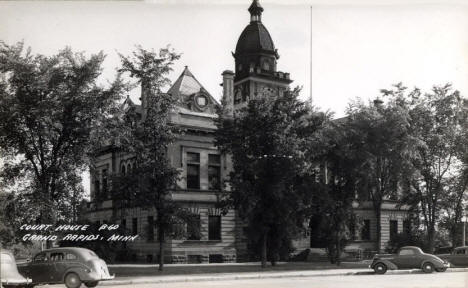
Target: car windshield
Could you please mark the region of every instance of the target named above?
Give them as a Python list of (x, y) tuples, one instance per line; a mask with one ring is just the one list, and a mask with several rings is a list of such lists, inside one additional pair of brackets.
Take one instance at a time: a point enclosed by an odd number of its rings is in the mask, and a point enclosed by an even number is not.
[(0, 256), (0, 263), (3, 264), (10, 264), (14, 262), (13, 257), (12, 259), (11, 255), (5, 253), (1, 253)]

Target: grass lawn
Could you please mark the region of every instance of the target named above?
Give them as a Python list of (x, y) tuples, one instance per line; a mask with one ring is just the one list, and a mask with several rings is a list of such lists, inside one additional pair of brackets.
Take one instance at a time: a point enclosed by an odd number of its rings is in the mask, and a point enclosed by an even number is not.
[(115, 273), (116, 277), (143, 276), (170, 275), (196, 274), (213, 273), (226, 273), (249, 272), (253, 272), (288, 271), (318, 270), (329, 269), (342, 269), (363, 268), (367, 268), (369, 264), (360, 262), (354, 263), (343, 263), (339, 266), (324, 262), (289, 262), (273, 266), (269, 265), (263, 269), (258, 265), (224, 265), (220, 264), (212, 265), (199, 265), (195, 264), (178, 266), (179, 265), (168, 265), (164, 267), (164, 271), (160, 272), (157, 265), (152, 266), (144, 265), (124, 266), (122, 267), (110, 265), (109, 269), (111, 273)]

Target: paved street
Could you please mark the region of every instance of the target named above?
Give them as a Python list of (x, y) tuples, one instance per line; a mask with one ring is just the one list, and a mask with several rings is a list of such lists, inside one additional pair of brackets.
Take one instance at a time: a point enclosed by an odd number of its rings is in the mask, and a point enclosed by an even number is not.
[(122, 288), (129, 288), (133, 287), (142, 288), (204, 288), (211, 287), (211, 288), (224, 287), (260, 288), (264, 287), (273, 288), (348, 288), (352, 287), (367, 288), (413, 288), (417, 287), (426, 288), (434, 287), (441, 288), (447, 287), (454, 288), (464, 288), (468, 287), (468, 272), (448, 272), (444, 273), (422, 274), (390, 275), (375, 275), (341, 276), (308, 277), (292, 278), (278, 278), (260, 279), (240, 280), (214, 281), (183, 283), (140, 284), (116, 286)]
[[(468, 272), (446, 272), (444, 273), (438, 273), (426, 274), (420, 273), (416, 274), (370, 275), (342, 276), (299, 277), (293, 278), (278, 278), (235, 280), (211, 281), (167, 283), (161, 283), (118, 285), (113, 287), (125, 288), (208, 288), (234, 287), (251, 288), (261, 288), (265, 287), (272, 288), (350, 288), (354, 287), (365, 288), (438, 288), (468, 288)], [(47, 287), (63, 287), (65, 285), (53, 285)], [(106, 288), (112, 286), (102, 286)]]

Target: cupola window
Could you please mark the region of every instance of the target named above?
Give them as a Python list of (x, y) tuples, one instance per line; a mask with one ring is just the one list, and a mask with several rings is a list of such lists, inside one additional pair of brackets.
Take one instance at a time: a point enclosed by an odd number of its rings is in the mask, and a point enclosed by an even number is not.
[(205, 96), (198, 96), (196, 99), (198, 105), (201, 106), (201, 107), (206, 106), (207, 102), (207, 100)]

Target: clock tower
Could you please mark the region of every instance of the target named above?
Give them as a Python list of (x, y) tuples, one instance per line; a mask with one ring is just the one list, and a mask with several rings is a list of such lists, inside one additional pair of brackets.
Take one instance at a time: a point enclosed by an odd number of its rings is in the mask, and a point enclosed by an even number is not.
[(232, 98), (233, 109), (241, 107), (251, 99), (262, 97), (273, 97), (280, 96), (285, 91), (289, 89), (289, 85), (292, 81), (287, 73), (277, 71), (277, 62), (279, 55), (274, 45), (271, 37), (268, 31), (261, 21), (263, 9), (258, 0), (254, 0), (248, 10), (250, 14), (250, 23), (245, 27), (238, 40), (235, 52), (233, 54), (235, 61), (235, 69)]

